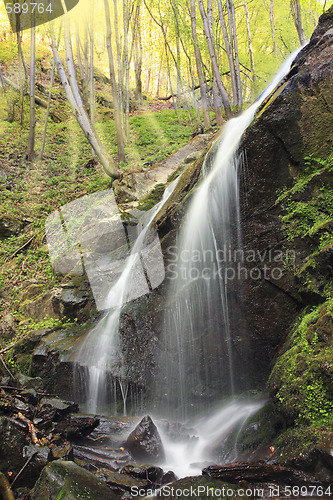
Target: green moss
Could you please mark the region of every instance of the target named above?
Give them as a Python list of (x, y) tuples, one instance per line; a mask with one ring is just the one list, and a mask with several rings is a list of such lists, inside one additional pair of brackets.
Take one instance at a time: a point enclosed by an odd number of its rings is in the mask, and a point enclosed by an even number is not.
[(274, 441), (275, 448), (277, 451), (279, 463), (284, 463), (292, 459), (303, 457), (307, 451), (313, 449), (314, 447), (325, 448), (331, 442), (332, 438), (329, 431), (324, 427), (319, 427), (315, 425), (307, 426), (300, 425), (295, 428), (288, 429), (284, 432)]
[(324, 254), (333, 244), (333, 154), (326, 159), (307, 157), (304, 161), (305, 166), (291, 188), (285, 188), (278, 195), (276, 202), (281, 207), (282, 215), (282, 228), (288, 242), (292, 243), (297, 239), (304, 240), (308, 254), (303, 256), (294, 267), (293, 271), (300, 284), (300, 291), (307, 290), (327, 298), (331, 297), (331, 291), (327, 286), (326, 271), (325, 266), (321, 268)]
[(333, 426), (333, 319), (332, 314), (333, 298), (325, 303), (304, 314), (289, 336), (284, 347), (284, 352), (278, 359), (270, 376), (269, 384), (278, 406), (289, 422), (298, 425)]

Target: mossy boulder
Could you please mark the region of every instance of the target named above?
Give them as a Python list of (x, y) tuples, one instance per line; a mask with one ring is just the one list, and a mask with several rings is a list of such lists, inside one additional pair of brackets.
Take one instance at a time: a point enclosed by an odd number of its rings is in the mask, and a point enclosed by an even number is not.
[(283, 351), (276, 362), (269, 381), (270, 390), (280, 411), (288, 423), (309, 424), (314, 424), (318, 426), (333, 427), (333, 421), (333, 300), (329, 300), (325, 304), (318, 306), (303, 316), (297, 325), (291, 332), (283, 347)]
[(105, 483), (90, 472), (80, 467), (73, 462), (58, 460), (47, 465), (43, 470), (34, 488), (31, 493), (31, 500), (57, 500), (61, 499), (72, 500), (84, 499), (85, 500), (115, 500), (119, 498), (111, 490)]

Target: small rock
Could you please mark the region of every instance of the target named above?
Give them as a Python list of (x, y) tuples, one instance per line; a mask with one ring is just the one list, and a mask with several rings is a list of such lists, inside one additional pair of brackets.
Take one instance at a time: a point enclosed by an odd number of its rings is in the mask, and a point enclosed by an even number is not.
[(10, 314), (6, 314), (0, 323), (0, 337), (2, 337), (6, 340), (8, 340), (14, 337), (17, 333), (15, 321), (14, 317)]
[(23, 448), (23, 457), (26, 463), (30, 457), (30, 460), (25, 468), (22, 472), (20, 478), (20, 482), (26, 486), (32, 488), (37, 480), (43, 468), (47, 465), (50, 453), (49, 447), (43, 446), (43, 447), (32, 445), (28, 445)]
[(0, 218), (0, 239), (3, 239), (19, 234), (19, 233), (23, 227), (23, 223), (17, 219), (13, 217), (9, 216), (3, 216), (1, 217)]
[(121, 470), (121, 474), (125, 474), (142, 479), (147, 479), (153, 483), (159, 483), (163, 475), (163, 469), (159, 467), (150, 465), (140, 464), (135, 465), (131, 464), (127, 464)]
[(54, 431), (60, 434), (66, 438), (74, 439), (78, 439), (86, 436), (92, 432), (99, 424), (100, 420), (98, 418), (78, 415), (68, 415), (62, 421), (57, 424)]
[(144, 460), (163, 461), (165, 458), (164, 450), (161, 438), (157, 429), (150, 416), (145, 416), (128, 437), (125, 444), (126, 447), (134, 457), (139, 460)]
[(168, 471), (162, 476), (161, 480), (161, 484), (163, 485), (168, 484), (172, 482), (177, 481), (178, 478), (177, 478), (176, 474), (172, 471)]
[(110, 486), (111, 486), (114, 492), (121, 495), (125, 491), (131, 491), (132, 488), (143, 489), (147, 489), (150, 483), (148, 480), (144, 480), (116, 472), (114, 472), (104, 468), (102, 468), (95, 472), (96, 476), (106, 482)]
[(77, 412), (79, 408), (77, 404), (73, 402), (64, 401), (60, 399), (54, 398), (47, 398), (43, 397), (40, 403), (37, 408), (37, 416), (42, 419), (48, 421), (59, 421), (71, 412)]
[(50, 461), (60, 459), (65, 460), (74, 461), (74, 454), (73, 449), (70, 443), (67, 442), (60, 445), (51, 444), (50, 446), (50, 450), (51, 450), (49, 459)]

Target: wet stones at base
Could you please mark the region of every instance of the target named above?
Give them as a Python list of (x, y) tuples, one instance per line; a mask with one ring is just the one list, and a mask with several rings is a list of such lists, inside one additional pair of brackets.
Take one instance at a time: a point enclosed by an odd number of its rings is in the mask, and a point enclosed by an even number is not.
[(31, 494), (31, 500), (55, 500), (61, 498), (72, 500), (80, 498), (87, 500), (114, 500), (119, 497), (115, 495), (106, 483), (90, 472), (80, 467), (73, 462), (58, 460), (47, 465), (43, 470)]

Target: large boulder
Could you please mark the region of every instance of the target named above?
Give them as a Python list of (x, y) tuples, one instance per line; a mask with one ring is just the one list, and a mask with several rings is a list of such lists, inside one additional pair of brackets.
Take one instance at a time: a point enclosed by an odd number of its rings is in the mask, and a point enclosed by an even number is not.
[(66, 498), (66, 500), (76, 500), (80, 498), (88, 500), (114, 500), (118, 498), (104, 482), (99, 479), (92, 473), (80, 467), (73, 462), (58, 460), (51, 463), (44, 468), (35, 486), (30, 495), (32, 500), (54, 500), (62, 498)]
[(145, 416), (128, 437), (126, 441), (125, 445), (135, 459), (157, 462), (162, 462), (165, 458), (164, 449), (161, 438), (157, 429), (150, 416)]

